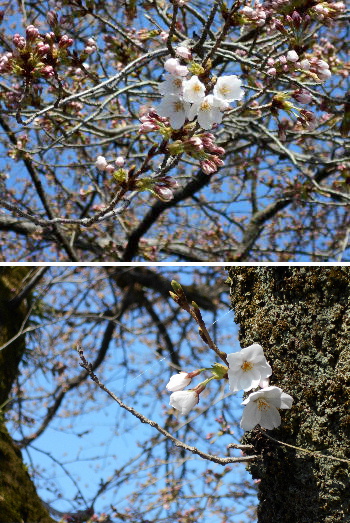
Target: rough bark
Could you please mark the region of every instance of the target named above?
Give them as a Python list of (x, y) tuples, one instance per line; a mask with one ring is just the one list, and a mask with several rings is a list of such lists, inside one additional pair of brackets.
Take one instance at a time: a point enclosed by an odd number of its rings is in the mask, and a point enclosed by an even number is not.
[[(273, 370), (271, 383), (280, 387), (295, 399), (291, 410), (281, 411), (282, 423), (278, 429), (266, 432), (275, 438), (289, 444), (320, 453), (350, 460), (350, 325), (349, 310), (350, 288), (350, 267), (230, 267), (229, 272), (232, 305), (235, 311), (235, 321), (240, 324), (240, 341), (242, 348), (256, 341), (262, 345)], [(258, 518), (259, 523), (333, 523), (350, 521), (350, 475), (349, 464), (332, 459), (322, 458), (276, 444), (265, 437), (262, 429), (256, 428), (245, 435), (245, 442), (252, 443), (262, 456), (261, 462), (252, 464), (250, 470), (254, 478), (260, 479)]]
[[(54, 523), (43, 506), (24, 464), (20, 450), (16, 447), (7, 430), (4, 419), (4, 412), (7, 407), (3, 406), (0, 412), (0, 521), (5, 523)], [(1, 267), (0, 272), (0, 346), (2, 346), (17, 334), (28, 311), (28, 300), (24, 299), (16, 307), (11, 307), (9, 302), (21, 287), (22, 281), (29, 273), (31, 269), (26, 267)], [(4, 404), (8, 398), (14, 381), (18, 373), (18, 367), (25, 351), (25, 341), (24, 336), (20, 336), (0, 352), (0, 405)]]

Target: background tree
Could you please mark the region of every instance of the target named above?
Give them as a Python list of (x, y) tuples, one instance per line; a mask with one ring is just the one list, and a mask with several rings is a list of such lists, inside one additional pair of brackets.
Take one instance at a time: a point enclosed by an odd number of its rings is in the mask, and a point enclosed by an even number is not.
[[(348, 267), (235, 267), (230, 269), (231, 298), (236, 320), (240, 325), (240, 343), (245, 346), (259, 339), (273, 368), (272, 382), (293, 396), (294, 404), (280, 427), (273, 431), (274, 440), (267, 439), (258, 428), (247, 434), (246, 442), (252, 443), (262, 456), (262, 461), (250, 466), (253, 477), (260, 480), (258, 518), (259, 523), (295, 522), (306, 523), (331, 523), (347, 521), (350, 511), (348, 491), (349, 487), (349, 407), (350, 374), (349, 333), (350, 321), (348, 307), (350, 287), (350, 272)], [(289, 447), (277, 444), (276, 439), (293, 446)]]
[[(343, 2), (295, 1), (221, 2), (146, 0), (142, 2), (85, 0), (36, 2), (3, 2), (1, 14), (1, 117), (2, 138), (1, 199), (2, 260), (103, 260), (107, 261), (160, 260), (210, 261), (279, 260), (348, 260), (349, 153), (344, 142), (349, 130), (349, 13)], [(178, 54), (181, 65), (189, 68), (188, 78), (195, 73), (210, 94), (218, 77), (237, 75), (246, 94), (224, 111), (222, 123), (212, 128), (213, 138), (194, 120), (174, 130), (165, 116), (161, 121), (156, 112), (162, 98), (158, 87), (163, 78), (165, 60)]]
[[(253, 459), (227, 446), (239, 442), (242, 432), (239, 428), (240, 400), (229, 393), (226, 382), (214, 381), (201, 395), (199, 409), (190, 416), (179, 418), (169, 404), (170, 393), (164, 388), (171, 376), (181, 369), (191, 371), (220, 361), (198, 335), (194, 320), (174, 302), (169, 295), (170, 282), (174, 277), (181, 282), (189, 300), (197, 301), (212, 337), (221, 349), (235, 350), (230, 316), (225, 272), (219, 268), (85, 267), (18, 268), (2, 267), (1, 272), (1, 331), (0, 370), (6, 381), (2, 396), (2, 413), (11, 439), (2, 423), (1, 453), (6, 454), (11, 447), (11, 475), (8, 460), (1, 459), (0, 514), (8, 522), (45, 522), (61, 520), (72, 523), (86, 520), (117, 523), (127, 521), (134, 523), (178, 521), (184, 523), (207, 520), (233, 523), (254, 521), (256, 485), (249, 481), (244, 465), (234, 461)], [(156, 422), (171, 434), (166, 437), (121, 408), (99, 389), (80, 365), (76, 347), (79, 343), (98, 378), (125, 403)], [(23, 467), (20, 451), (39, 495), (23, 496), (23, 490), (35, 489)], [(218, 459), (211, 461), (193, 453), (193, 447)], [(12, 493), (19, 494), (21, 503), (14, 503)], [(177, 447), (171, 438), (177, 438), (181, 446)], [(16, 361), (12, 358), (15, 350), (19, 352)]]

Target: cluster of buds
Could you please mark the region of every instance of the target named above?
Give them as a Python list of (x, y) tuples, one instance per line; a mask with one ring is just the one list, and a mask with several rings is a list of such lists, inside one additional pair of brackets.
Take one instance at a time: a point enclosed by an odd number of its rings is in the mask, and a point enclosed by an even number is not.
[(311, 8), (310, 11), (311, 15), (318, 20), (325, 20), (330, 19), (335, 17), (339, 14), (345, 11), (345, 4), (341, 1), (332, 3), (325, 2), (321, 2)]
[(127, 184), (128, 189), (139, 191), (137, 192), (147, 191), (151, 192), (154, 196), (163, 201), (170, 201), (174, 196), (174, 192), (179, 186), (178, 182), (170, 176), (146, 177), (139, 179), (131, 177), (132, 167), (129, 173), (123, 168), (126, 159), (122, 156), (118, 156), (114, 162), (116, 164), (109, 163), (104, 156), (98, 156), (95, 162), (96, 167), (99, 171), (109, 173), (119, 184)]
[(291, 15), (286, 15), (283, 19), (283, 21), (279, 19), (274, 20), (274, 28), (279, 31), (284, 35), (288, 35), (288, 24), (293, 32), (293, 36), (296, 41), (298, 41), (299, 37), (304, 38), (303, 32), (311, 22), (311, 18), (307, 13), (299, 14), (299, 11), (294, 10)]
[(301, 108), (300, 113), (295, 126), (295, 130), (303, 130), (311, 131), (315, 129), (317, 125), (318, 122), (316, 117), (314, 113), (310, 111), (302, 109)]
[(328, 63), (316, 57), (312, 57), (309, 59), (305, 59), (300, 62), (300, 67), (305, 71), (309, 71), (314, 74), (318, 77), (320, 81), (324, 81), (328, 80), (331, 76), (331, 71), (330, 71)]
[[(113, 173), (115, 171), (115, 167), (110, 163), (109, 164), (104, 156), (98, 156), (95, 162), (95, 167), (96, 165), (97, 169), (103, 172)], [(120, 156), (118, 156), (115, 161), (116, 166), (119, 168), (123, 167), (125, 161), (124, 157)]]
[(157, 178), (151, 191), (157, 198), (163, 201), (168, 201), (172, 200), (174, 196), (174, 192), (179, 186), (178, 182), (173, 178), (169, 176), (164, 176)]
[(257, 0), (254, 5), (254, 8), (249, 6), (244, 6), (241, 12), (250, 24), (260, 27), (266, 24), (267, 13), (265, 7)]
[(328, 80), (331, 76), (331, 72), (328, 63), (316, 57), (312, 57), (309, 59), (305, 58), (300, 61), (299, 56), (295, 50), (289, 50), (286, 54), (274, 59), (271, 56), (267, 61), (267, 74), (271, 76), (275, 76), (280, 73), (293, 73), (297, 71), (300, 71), (304, 73), (311, 73), (312, 76), (322, 82)]
[(215, 144), (215, 139), (214, 135), (208, 132), (197, 134), (190, 137), (184, 137), (180, 140), (176, 140), (167, 147), (169, 152), (173, 155), (185, 153), (194, 158), (200, 160), (200, 165), (204, 173), (209, 175), (217, 171), (218, 167), (224, 166), (223, 160), (219, 157), (225, 154), (225, 149)]
[(154, 109), (150, 109), (148, 113), (140, 118), (141, 125), (139, 129), (139, 134), (145, 134), (149, 132), (158, 131), (158, 130), (165, 136), (169, 134), (170, 128), (169, 130), (170, 124), (168, 118), (159, 116)]
[(93, 38), (89, 38), (84, 49), (84, 52), (89, 55), (90, 55), (97, 51), (97, 45), (94, 39)]
[(67, 52), (66, 49), (73, 44), (73, 40), (66, 35), (56, 37), (55, 33), (51, 32), (41, 35), (35, 26), (29, 25), (26, 29), (26, 38), (17, 33), (13, 37), (14, 51), (11, 53), (8, 52), (0, 57), (0, 72), (14, 73), (15, 75), (27, 78), (53, 77), (55, 73), (55, 69), (58, 64), (59, 60), (66, 56)]

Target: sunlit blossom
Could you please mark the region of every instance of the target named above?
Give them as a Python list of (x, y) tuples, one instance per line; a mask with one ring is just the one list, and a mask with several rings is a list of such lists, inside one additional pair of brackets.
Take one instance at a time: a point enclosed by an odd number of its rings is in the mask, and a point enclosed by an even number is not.
[(170, 405), (174, 408), (180, 411), (181, 414), (186, 415), (197, 405), (199, 401), (199, 397), (197, 393), (193, 390), (186, 391), (177, 391), (170, 395)]
[(228, 76), (222, 76), (218, 78), (216, 83), (214, 87), (213, 93), (215, 98), (229, 102), (236, 100), (241, 100), (245, 92), (241, 89), (242, 81), (235, 75), (230, 75)]
[(242, 419), (240, 423), (241, 428), (247, 431), (253, 429), (258, 423), (262, 427), (271, 430), (277, 427), (281, 424), (281, 416), (277, 409), (289, 409), (292, 407), (293, 399), (289, 394), (283, 392), (279, 387), (273, 386), (269, 386), (256, 392), (250, 394), (248, 398), (241, 403), (245, 406), (243, 413)]
[(188, 374), (187, 372), (181, 372), (177, 374), (172, 376), (166, 386), (167, 390), (173, 392), (182, 390), (186, 387), (191, 383), (191, 378), (187, 378)]
[(237, 391), (241, 389), (248, 391), (258, 386), (260, 382), (268, 377), (272, 374), (272, 370), (265, 357), (262, 347), (258, 344), (253, 344), (248, 347), (244, 348), (240, 351), (236, 353), (228, 354), (227, 359), (229, 366), (228, 374), (230, 390), (233, 391)]
[(200, 103), (203, 99), (205, 95), (205, 87), (204, 85), (195, 74), (191, 79), (183, 81), (183, 97), (186, 102), (196, 103)]
[(160, 105), (158, 106), (157, 111), (160, 116), (168, 117), (170, 124), (173, 129), (180, 129), (184, 125), (190, 106), (191, 105), (178, 96), (170, 94), (171, 95), (165, 95)]
[(206, 130), (210, 130), (214, 123), (221, 123), (223, 115), (220, 109), (214, 102), (214, 95), (207, 95), (201, 102), (193, 105), (189, 111), (188, 116), (189, 120), (193, 120), (197, 116), (198, 123), (202, 128)]
[(161, 94), (164, 95), (170, 94), (179, 95), (179, 97), (182, 93), (182, 89), (183, 81), (180, 77), (169, 74), (168, 74), (166, 75), (165, 76), (165, 80), (158, 85), (158, 89)]

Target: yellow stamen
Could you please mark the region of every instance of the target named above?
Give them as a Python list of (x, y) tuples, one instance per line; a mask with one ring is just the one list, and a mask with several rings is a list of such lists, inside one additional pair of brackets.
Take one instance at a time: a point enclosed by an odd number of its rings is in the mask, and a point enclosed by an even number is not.
[(207, 111), (211, 110), (211, 106), (207, 101), (203, 101), (205, 102), (202, 102), (201, 106), (201, 110), (203, 111)]
[(244, 372), (249, 371), (253, 368), (253, 363), (252, 363), (248, 361), (244, 361), (242, 365), (241, 364), (241, 368)]
[(223, 95), (231, 93), (230, 92), (230, 88), (226, 86), (222, 86), (220, 89), (220, 93)]
[(178, 102), (174, 102), (174, 110), (175, 112), (182, 111), (183, 109), (183, 103), (180, 101), (176, 101)]
[(260, 410), (267, 411), (270, 407), (270, 406), (263, 398), (259, 398), (257, 401), (258, 405), (258, 409)]

